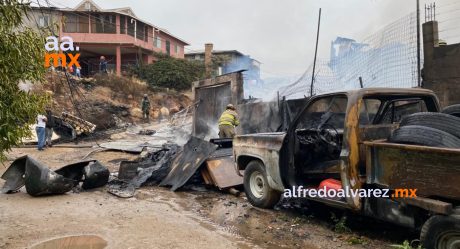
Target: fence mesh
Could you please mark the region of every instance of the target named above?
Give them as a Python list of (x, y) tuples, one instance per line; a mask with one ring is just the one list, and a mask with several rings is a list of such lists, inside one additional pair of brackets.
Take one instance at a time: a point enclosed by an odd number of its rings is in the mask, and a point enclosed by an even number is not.
[[(313, 95), (332, 91), (353, 89), (360, 88), (359, 76), (363, 82), (364, 87), (416, 87), (418, 83), (417, 54), (417, 26), (416, 11), (393, 22), (360, 42), (347, 38), (339, 37), (331, 43), (331, 54), (329, 59), (317, 59), (315, 73), (315, 78), (313, 86)], [(289, 85), (279, 89), (279, 95), (290, 99), (310, 96), (310, 90), (313, 64), (311, 65), (297, 81)]]

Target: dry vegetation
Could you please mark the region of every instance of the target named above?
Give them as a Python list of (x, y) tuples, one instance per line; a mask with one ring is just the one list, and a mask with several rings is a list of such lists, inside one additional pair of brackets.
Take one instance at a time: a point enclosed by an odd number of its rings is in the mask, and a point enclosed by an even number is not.
[(146, 83), (134, 78), (120, 77), (113, 75), (101, 75), (91, 78), (76, 80), (66, 77), (62, 72), (50, 72), (47, 76), (47, 81), (34, 91), (40, 91), (47, 92), (51, 95), (52, 101), (51, 107), (56, 114), (65, 111), (72, 113), (98, 125), (99, 130), (111, 127), (115, 125), (115, 119), (120, 119), (125, 122), (134, 123), (141, 122), (142, 114), (140, 107), (143, 95), (148, 93), (152, 108), (151, 115), (153, 119), (157, 118), (162, 107), (167, 108), (170, 113), (174, 113), (191, 104), (191, 100), (186, 94), (164, 89), (152, 89)]

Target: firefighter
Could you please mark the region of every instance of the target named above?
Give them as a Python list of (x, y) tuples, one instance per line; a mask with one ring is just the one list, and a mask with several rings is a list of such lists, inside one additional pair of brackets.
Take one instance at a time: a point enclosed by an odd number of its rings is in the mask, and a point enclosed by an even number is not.
[(224, 111), (220, 117), (218, 122), (219, 126), (219, 137), (222, 138), (233, 138), (235, 135), (235, 127), (239, 125), (240, 124), (236, 110), (236, 108), (232, 105), (234, 104), (228, 104), (225, 111)]

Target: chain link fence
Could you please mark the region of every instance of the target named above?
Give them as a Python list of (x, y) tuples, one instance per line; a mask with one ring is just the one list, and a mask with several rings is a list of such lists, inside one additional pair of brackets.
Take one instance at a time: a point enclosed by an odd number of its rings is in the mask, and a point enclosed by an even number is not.
[[(357, 41), (349, 38), (338, 37), (331, 44), (331, 54), (329, 59), (317, 59), (313, 88), (313, 93), (310, 93), (313, 65), (310, 66), (297, 81), (289, 85), (279, 89), (279, 96), (284, 96), (288, 99), (300, 98), (332, 91), (354, 89), (362, 87), (415, 87), (418, 85), (417, 52), (417, 17), (415, 11), (387, 25), (380, 30), (361, 41)], [(360, 76), (362, 79), (362, 86), (359, 80)]]

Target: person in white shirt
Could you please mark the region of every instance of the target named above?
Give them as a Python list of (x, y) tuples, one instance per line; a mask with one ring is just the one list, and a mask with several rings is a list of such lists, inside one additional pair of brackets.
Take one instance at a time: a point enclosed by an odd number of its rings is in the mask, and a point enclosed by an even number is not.
[(46, 116), (39, 114), (38, 113), (36, 121), (36, 125), (37, 143), (38, 141), (37, 146), (38, 150), (44, 150), (45, 142), (46, 138), (45, 133), (45, 129), (47, 120)]

